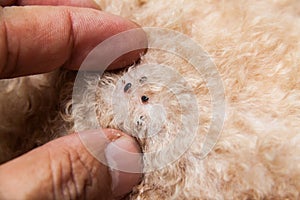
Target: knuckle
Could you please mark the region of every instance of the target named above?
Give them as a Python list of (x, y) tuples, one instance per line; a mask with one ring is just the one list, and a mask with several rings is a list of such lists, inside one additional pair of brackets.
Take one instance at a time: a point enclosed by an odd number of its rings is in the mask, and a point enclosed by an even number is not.
[(1, 6), (0, 9), (0, 44), (0, 75), (3, 74), (4, 69), (6, 65), (8, 56), (8, 41), (7, 28), (6, 24), (4, 20), (4, 10)]
[[(18, 63), (19, 57), (19, 50), (18, 44), (16, 45), (12, 45), (10, 44), (9, 33), (9, 26), (6, 21), (6, 13), (8, 8), (4, 8), (0, 7), (0, 78), (6, 78), (12, 76), (15, 70)], [(11, 46), (16, 46), (12, 49)]]
[(79, 154), (75, 151), (69, 152), (71, 151), (66, 151), (62, 157), (61, 155), (60, 161), (55, 160), (50, 156), (52, 178), (53, 192), (53, 199), (85, 199), (87, 192), (87, 186), (92, 184), (92, 177), (88, 168), (82, 160)]
[[(73, 52), (75, 48), (76, 38), (76, 34), (74, 29), (75, 29), (74, 25), (74, 21), (73, 16), (71, 11), (67, 10), (65, 12), (66, 21), (67, 33), (67, 43), (68, 49), (70, 49), (68, 57), (67, 62), (71, 62), (73, 54)], [(69, 64), (71, 63), (67, 63), (65, 64)]]

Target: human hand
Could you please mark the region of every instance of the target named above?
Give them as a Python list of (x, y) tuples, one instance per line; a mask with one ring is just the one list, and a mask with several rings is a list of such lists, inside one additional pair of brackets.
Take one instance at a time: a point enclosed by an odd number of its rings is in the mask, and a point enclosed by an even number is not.
[[(96, 10), (96, 5), (90, 0), (18, 0), (18, 5), (55, 5), (60, 4), (65, 5), (86, 6), (86, 7), (50, 6), (15, 6), (0, 8), (0, 78), (7, 78), (48, 72), (61, 67), (76, 70), (91, 50), (103, 41), (113, 35), (127, 30), (139, 28), (136, 24), (123, 18)], [(138, 49), (122, 56), (110, 65), (108, 69), (113, 69), (131, 64), (138, 59), (145, 49)], [(147, 46), (147, 41), (144, 32), (140, 31), (135, 31), (134, 39), (122, 43), (129, 46)], [(10, 0), (0, 0), (0, 6), (9, 2), (14, 3)]]
[[(82, 136), (87, 143), (94, 142), (94, 152), (104, 155), (108, 164), (113, 163), (122, 169), (122, 165), (131, 165), (136, 169), (142, 169), (141, 159), (131, 160), (126, 159), (127, 155), (122, 153), (120, 149), (137, 154), (140, 150), (135, 140), (129, 136), (116, 130), (104, 129), (103, 131), (95, 130), (72, 134), (52, 141), (0, 166), (0, 199), (93, 199), (107, 199), (118, 198), (131, 191), (132, 187), (140, 181), (141, 173), (130, 173), (113, 170), (100, 162), (86, 148), (82, 141)], [(60, 67), (76, 70), (90, 50), (108, 37), (123, 31), (138, 27), (133, 23), (124, 19), (92, 9), (97, 6), (88, 1), (77, 0), (18, 0), (18, 5), (39, 5), (43, 4), (54, 5), (84, 6), (90, 8), (85, 8), (58, 6), (52, 6), (0, 7), (0, 78), (10, 78), (47, 72)], [(129, 64), (138, 59), (143, 50), (137, 50), (123, 56), (108, 67), (112, 69)], [(12, 5), (15, 1), (0, 0), (0, 6)], [(141, 42), (146, 39), (141, 34), (135, 41)], [(107, 137), (98, 137), (102, 133)]]

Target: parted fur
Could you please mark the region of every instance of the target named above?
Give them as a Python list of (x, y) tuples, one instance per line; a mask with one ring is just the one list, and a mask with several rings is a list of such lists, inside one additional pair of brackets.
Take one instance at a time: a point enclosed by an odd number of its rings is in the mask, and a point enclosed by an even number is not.
[[(190, 112), (189, 94), (193, 93), (196, 97), (199, 111), (199, 129), (191, 146), (180, 158), (161, 169), (146, 173), (141, 183), (135, 187), (130, 195), (130, 199), (300, 199), (300, 193), (300, 4), (297, 0), (273, 1), (223, 1), (211, 0), (207, 1), (187, 0), (166, 1), (146, 0), (104, 1), (99, 0), (99, 4), (103, 10), (126, 17), (137, 22), (143, 26), (166, 28), (184, 33), (197, 42), (207, 51), (215, 64), (224, 84), (226, 105), (225, 122), (220, 136), (214, 148), (205, 159), (199, 159), (201, 145), (210, 125), (212, 112), (211, 99), (205, 80), (197, 76), (190, 64), (174, 55), (150, 49), (140, 62), (126, 70), (117, 72), (107, 72), (102, 76), (88, 73), (85, 77), (88, 86), (81, 95), (81, 101), (75, 104), (63, 95), (70, 93), (73, 85), (68, 83), (55, 89), (49, 89), (55, 83), (47, 80), (66, 80), (65, 76), (55, 73), (38, 78), (32, 77), (17, 80), (2, 81), (1, 110), (1, 140), (0, 157), (2, 161), (15, 157), (18, 145), (28, 141), (29, 148), (20, 148), (25, 151), (37, 145), (60, 135), (66, 134), (74, 129), (79, 130), (88, 129), (98, 123), (103, 127), (118, 128), (137, 137), (145, 154), (171, 144), (179, 129), (183, 128), (185, 133), (189, 133), (190, 127), (181, 127), (179, 115)], [(159, 67), (154, 67), (150, 70), (144, 70), (138, 66), (149, 63), (157, 63), (169, 66), (181, 76), (185, 78), (186, 82), (180, 82), (176, 76), (167, 80), (163, 77)], [(160, 163), (177, 150), (174, 144), (168, 155), (144, 156), (145, 167)], [(165, 85), (151, 84), (138, 85), (139, 79), (144, 75), (157, 82), (164, 80), (167, 85), (176, 84), (176, 95), (172, 94)], [(33, 112), (38, 116), (39, 125), (34, 123), (26, 133), (35, 131), (31, 138), (24, 133), (25, 122)], [(34, 111), (58, 109), (58, 104), (62, 108), (59, 115), (45, 118), (43, 113)], [(126, 82), (136, 83), (129, 96), (124, 94), (123, 87)], [(157, 127), (159, 132), (155, 137), (141, 138)], [(143, 104), (138, 100), (143, 93), (149, 97), (149, 103)], [(58, 99), (55, 91), (59, 90), (63, 96), (57, 104), (54, 98)], [(94, 109), (97, 113), (97, 120), (88, 114)], [(160, 104), (167, 112), (156, 112)], [(178, 96), (186, 106), (179, 107)], [(42, 106), (41, 102), (49, 102), (47, 109)], [(12, 107), (2, 105), (11, 105), (7, 99), (14, 102)], [(114, 106), (128, 108), (115, 110)], [(44, 85), (50, 85), (46, 91)], [(144, 120), (138, 122), (141, 115)], [(75, 116), (76, 122), (72, 128)]]

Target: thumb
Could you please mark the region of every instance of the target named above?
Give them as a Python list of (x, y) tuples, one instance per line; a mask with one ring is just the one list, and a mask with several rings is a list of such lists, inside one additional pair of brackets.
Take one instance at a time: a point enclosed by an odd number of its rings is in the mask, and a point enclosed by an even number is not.
[[(141, 176), (142, 163), (140, 153), (140, 149), (134, 139), (124, 133), (111, 129), (104, 129), (103, 131), (97, 130), (81, 132), (56, 139), (28, 153), (5, 164), (0, 166), (0, 199), (107, 199), (120, 198), (130, 192), (133, 186), (139, 183)], [(132, 158), (131, 154), (135, 155)]]

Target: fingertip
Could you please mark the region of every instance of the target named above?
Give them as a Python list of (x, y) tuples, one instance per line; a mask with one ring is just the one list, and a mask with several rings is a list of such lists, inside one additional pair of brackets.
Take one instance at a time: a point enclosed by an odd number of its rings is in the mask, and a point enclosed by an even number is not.
[[(97, 130), (94, 130), (79, 132), (79, 136), (82, 142), (89, 152), (101, 163), (107, 166), (109, 174), (111, 178), (111, 189), (113, 197), (117, 199), (122, 197), (132, 191), (133, 187), (141, 181), (143, 169), (143, 165), (141, 149), (135, 138), (132, 137), (118, 130), (112, 129), (101, 129)], [(105, 145), (105, 149), (101, 148)], [(102, 142), (105, 141), (105, 144)]]
[(129, 66), (133, 64), (138, 62), (143, 55), (146, 54), (147, 50), (147, 39), (146, 34), (143, 33), (137, 37), (137, 44), (138, 42), (140, 47), (135, 50), (129, 52), (122, 55), (115, 60), (108, 66), (107, 70), (113, 70), (120, 69), (124, 67)]
[(136, 185), (141, 181), (142, 175), (142, 167), (143, 169), (141, 150), (136, 141), (131, 136), (124, 135), (113, 142), (111, 142), (106, 148), (105, 153), (108, 165), (110, 170), (109, 170), (112, 180), (112, 193), (115, 198), (120, 198), (129, 193), (135, 185)]
[[(128, 24), (127, 23), (127, 27), (124, 27), (124, 31), (119, 32), (117, 37), (124, 39), (123, 40), (123, 44), (119, 44), (116, 48), (120, 48), (115, 50), (120, 52), (124, 49), (128, 49), (127, 53), (122, 54), (118, 57), (108, 66), (107, 70), (112, 70), (119, 69), (124, 67), (129, 66), (135, 63), (145, 54), (146, 54), (148, 46), (148, 38), (146, 33), (141, 26), (137, 23), (133, 21), (121, 18), (124, 20), (127, 20)], [(114, 37), (115, 35), (111, 36)]]
[[(131, 65), (138, 61), (142, 55), (146, 52), (148, 45), (148, 39), (145, 31), (134, 23), (125, 19), (119, 18), (112, 21), (106, 21), (109, 25), (107, 26), (111, 28), (110, 35), (101, 41), (97, 44), (91, 49), (89, 51), (80, 62), (80, 66), (79, 70), (88, 71), (97, 71), (102, 72), (106, 70), (112, 70), (117, 69)], [(76, 59), (74, 63), (70, 65), (76, 67)]]

